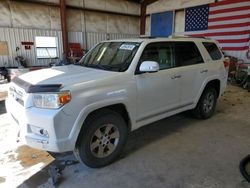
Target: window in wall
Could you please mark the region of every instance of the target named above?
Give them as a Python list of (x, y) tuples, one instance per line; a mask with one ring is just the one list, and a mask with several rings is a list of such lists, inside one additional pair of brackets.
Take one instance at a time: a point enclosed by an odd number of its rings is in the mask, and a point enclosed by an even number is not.
[(37, 57), (38, 59), (49, 58), (57, 58), (58, 56), (58, 41), (57, 37), (46, 37), (40, 36), (35, 38), (36, 44), (36, 51)]

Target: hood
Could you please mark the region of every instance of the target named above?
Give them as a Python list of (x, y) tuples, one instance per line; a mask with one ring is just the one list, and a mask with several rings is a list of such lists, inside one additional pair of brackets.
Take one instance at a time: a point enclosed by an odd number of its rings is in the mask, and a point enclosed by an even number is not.
[(40, 84), (62, 84), (65, 86), (77, 83), (92, 81), (105, 78), (111, 76), (113, 76), (120, 73), (110, 71), (100, 70), (101, 69), (88, 68), (80, 66), (73, 65), (70, 65), (66, 66), (61, 66), (44, 69), (30, 72), (20, 76), (19, 78), (33, 85)]

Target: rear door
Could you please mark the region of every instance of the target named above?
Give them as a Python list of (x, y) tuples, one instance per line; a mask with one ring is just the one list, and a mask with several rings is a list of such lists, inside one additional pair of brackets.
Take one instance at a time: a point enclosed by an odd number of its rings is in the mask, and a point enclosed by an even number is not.
[(176, 66), (180, 69), (182, 73), (181, 92), (181, 100), (180, 102), (183, 107), (193, 104), (198, 93), (203, 84), (204, 80), (207, 75), (209, 71), (206, 66), (199, 50), (195, 43), (191, 41), (182, 41), (180, 42), (175, 42), (174, 47), (176, 58)]

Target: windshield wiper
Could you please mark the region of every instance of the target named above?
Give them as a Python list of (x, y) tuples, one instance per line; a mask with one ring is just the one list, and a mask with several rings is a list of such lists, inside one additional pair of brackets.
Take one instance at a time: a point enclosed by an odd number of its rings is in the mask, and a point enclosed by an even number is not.
[(100, 69), (105, 70), (111, 70), (112, 68), (112, 66), (107, 65), (93, 64), (86, 64), (82, 66), (88, 67)]

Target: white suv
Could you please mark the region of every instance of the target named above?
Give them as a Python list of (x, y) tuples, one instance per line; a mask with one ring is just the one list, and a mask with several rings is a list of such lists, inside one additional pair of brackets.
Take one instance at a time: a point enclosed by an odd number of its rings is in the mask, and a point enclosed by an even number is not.
[(102, 167), (114, 161), (121, 153), (130, 132), (142, 126), (161, 119), (190, 109), (198, 117), (204, 119), (211, 117), (214, 112), (217, 99), (225, 91), (227, 75), (223, 62), (223, 56), (215, 41), (209, 39), (180, 37), (171, 38), (147, 38), (106, 41), (98, 44), (83, 57), (77, 64), (40, 70), (28, 73), (14, 79), (10, 87), (9, 96), (6, 102), (7, 111), (20, 129), (20, 135), (24, 137), (27, 144), (32, 147), (53, 152), (60, 152), (73, 151), (78, 159), (91, 167)]

